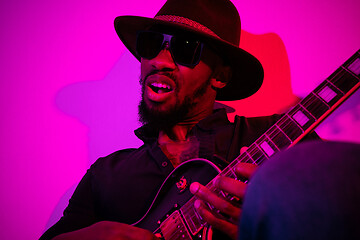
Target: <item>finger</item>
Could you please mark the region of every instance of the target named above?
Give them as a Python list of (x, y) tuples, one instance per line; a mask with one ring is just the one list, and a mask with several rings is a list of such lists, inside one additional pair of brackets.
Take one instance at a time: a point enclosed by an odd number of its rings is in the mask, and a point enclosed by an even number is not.
[(222, 177), (219, 177), (215, 178), (214, 185), (219, 189), (225, 192), (230, 194), (230, 195), (238, 197), (240, 199), (242, 199), (245, 193), (245, 191), (247, 186), (248, 185), (243, 182), (236, 180), (232, 178), (220, 176)]
[(242, 154), (249, 148), (247, 147), (242, 147), (240, 150), (240, 154)]
[(147, 230), (129, 225), (119, 223), (122, 225), (118, 225), (119, 234), (117, 235), (122, 239), (135, 240), (139, 239), (150, 240), (154, 240), (158, 239), (153, 233)]
[(215, 208), (221, 212), (235, 219), (239, 217), (240, 213), (240, 209), (236, 207), (230, 203), (226, 200), (220, 197), (202, 185), (196, 182), (195, 182), (190, 185), (190, 190), (194, 195), (210, 204)]
[(237, 222), (233, 223), (231, 223), (223, 219), (216, 217), (206, 205), (205, 203), (200, 200), (196, 200), (194, 203), (195, 208), (202, 218), (202, 219), (213, 227), (225, 233), (231, 237), (232, 239), (236, 239), (238, 229), (237, 224)]
[(238, 177), (243, 178), (250, 179), (251, 177), (257, 169), (258, 167), (257, 165), (249, 163), (239, 163), (235, 168), (235, 173)]
[(151, 240), (155, 240), (155, 239), (159, 240), (154, 234), (147, 230), (143, 229), (133, 226), (122, 223), (109, 221), (102, 221), (94, 224), (86, 228), (78, 230), (78, 232), (82, 231), (80, 236), (74, 237), (74, 239), (86, 239), (90, 238), (103, 239), (121, 239), (134, 240), (138, 239)]

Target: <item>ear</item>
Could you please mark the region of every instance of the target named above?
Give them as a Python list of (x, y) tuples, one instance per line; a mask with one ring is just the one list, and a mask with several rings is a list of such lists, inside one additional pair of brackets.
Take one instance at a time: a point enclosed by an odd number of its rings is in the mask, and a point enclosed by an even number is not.
[(211, 81), (212, 86), (216, 89), (220, 89), (226, 86), (229, 81), (230, 81), (232, 74), (232, 72), (230, 66), (220, 66), (218, 67), (217, 67), (212, 76)]

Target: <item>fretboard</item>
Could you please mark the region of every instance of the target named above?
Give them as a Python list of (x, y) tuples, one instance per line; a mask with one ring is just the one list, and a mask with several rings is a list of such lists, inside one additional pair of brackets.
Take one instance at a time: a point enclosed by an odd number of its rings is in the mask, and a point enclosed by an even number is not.
[[(248, 148), (245, 152), (240, 155), (225, 168), (219, 175), (237, 179), (234, 170), (239, 163), (250, 163), (258, 165), (269, 158), (277, 152), (290, 147), (297, 143), (304, 137), (311, 132), (332, 112), (353, 93), (360, 87), (360, 49), (340, 67), (324, 81), (313, 91), (284, 115), (269, 129)], [(200, 231), (205, 223), (199, 216), (194, 207), (195, 198), (193, 197), (184, 205), (179, 210), (182, 217), (193, 236)], [(213, 191), (219, 194), (223, 194), (213, 186), (213, 179), (206, 186)]]

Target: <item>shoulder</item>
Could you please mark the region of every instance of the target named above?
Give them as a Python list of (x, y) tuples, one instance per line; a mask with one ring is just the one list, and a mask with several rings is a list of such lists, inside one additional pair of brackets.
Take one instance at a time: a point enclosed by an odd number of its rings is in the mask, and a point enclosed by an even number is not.
[(259, 137), (264, 133), (281, 118), (281, 115), (275, 114), (275, 115), (256, 117), (252, 117), (236, 116), (234, 121), (235, 125), (235, 130), (234, 139), (238, 141), (239, 141), (239, 146), (248, 146), (251, 144)]
[(115, 167), (119, 167), (130, 164), (132, 160), (140, 158), (140, 156), (142, 156), (147, 153), (146, 152), (148, 147), (146, 144), (138, 148), (130, 148), (119, 150), (108, 155), (103, 157), (98, 158), (91, 166), (90, 169), (92, 170), (107, 169), (111, 169)]
[(235, 119), (235, 123), (239, 124), (245, 128), (249, 129), (249, 130), (253, 129), (260, 130), (266, 130), (266, 129), (271, 127), (274, 124), (280, 119), (282, 115), (278, 114), (273, 114), (275, 115), (266, 116), (252, 117), (236, 116)]

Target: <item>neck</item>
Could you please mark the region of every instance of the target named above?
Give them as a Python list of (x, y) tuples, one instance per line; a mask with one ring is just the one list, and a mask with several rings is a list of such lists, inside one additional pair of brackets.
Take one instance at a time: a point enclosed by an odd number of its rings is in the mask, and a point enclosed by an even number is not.
[(198, 143), (195, 137), (193, 137), (189, 134), (193, 126), (194, 125), (177, 125), (172, 128), (170, 133), (165, 131), (160, 131), (159, 134), (158, 143), (160, 147), (163, 152), (167, 157), (174, 167), (176, 167), (184, 161), (189, 159), (198, 157), (199, 147)]
[(194, 125), (175, 125), (175, 126), (168, 130), (162, 130), (159, 132), (159, 136), (158, 140), (159, 144), (167, 142), (173, 142), (186, 141), (188, 137), (190, 131)]
[(188, 139), (190, 131), (198, 122), (212, 114), (213, 111), (211, 107), (211, 109), (207, 109), (203, 111), (196, 114), (188, 114), (188, 117), (183, 120), (172, 127), (168, 129), (164, 129), (159, 132), (159, 144), (161, 140), (172, 141), (184, 141)]

